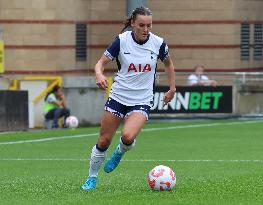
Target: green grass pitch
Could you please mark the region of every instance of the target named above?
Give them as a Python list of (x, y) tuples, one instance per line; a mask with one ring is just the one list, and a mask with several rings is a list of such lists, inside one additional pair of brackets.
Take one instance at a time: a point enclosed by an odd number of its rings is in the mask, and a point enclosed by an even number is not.
[[(159, 122), (148, 123), (138, 137), (135, 148), (125, 155), (119, 167), (110, 174), (104, 173), (103, 166), (100, 171), (96, 190), (85, 192), (80, 189), (88, 174), (88, 160), (91, 149), (96, 142), (99, 128), (81, 128), (74, 130), (41, 131), (12, 133), (0, 133), (0, 204), (28, 204), (97, 204), (131, 205), (138, 204), (194, 204), (263, 204), (263, 121), (235, 120), (221, 120), (216, 121)], [(175, 171), (177, 178), (176, 188), (170, 192), (158, 192), (149, 190), (147, 182), (147, 174), (155, 166), (161, 164), (168, 166)], [(107, 155), (113, 151), (119, 140), (119, 133), (117, 133)]]

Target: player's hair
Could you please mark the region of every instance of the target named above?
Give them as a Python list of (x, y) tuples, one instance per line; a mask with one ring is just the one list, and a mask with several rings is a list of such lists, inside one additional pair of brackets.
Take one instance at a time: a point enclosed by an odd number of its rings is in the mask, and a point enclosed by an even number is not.
[(196, 65), (194, 68), (194, 72), (197, 68), (201, 67), (204, 71), (205, 67), (202, 65), (198, 65), (200, 64)]
[(152, 14), (151, 10), (148, 8), (141, 6), (143, 7), (139, 7), (134, 10), (133, 11), (129, 18), (128, 17), (124, 23), (124, 27), (121, 32), (122, 32), (126, 29), (131, 26), (131, 21), (133, 20), (134, 22), (137, 16), (138, 15), (151, 16)]
[(59, 85), (55, 85), (51, 91), (47, 93), (47, 95), (45, 97), (44, 101), (46, 101), (47, 97), (52, 93), (54, 93), (58, 91), (61, 87)]

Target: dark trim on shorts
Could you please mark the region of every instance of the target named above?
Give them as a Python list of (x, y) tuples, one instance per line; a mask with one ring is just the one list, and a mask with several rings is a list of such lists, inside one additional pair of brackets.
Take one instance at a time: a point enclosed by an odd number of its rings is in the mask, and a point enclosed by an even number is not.
[(143, 114), (147, 119), (148, 120), (150, 112), (150, 106), (148, 105), (138, 105), (130, 106), (124, 105), (115, 100), (111, 98), (108, 98), (107, 102), (105, 104), (104, 110), (107, 111), (108, 111), (117, 116), (117, 117), (124, 118), (128, 116), (133, 112), (139, 112)]

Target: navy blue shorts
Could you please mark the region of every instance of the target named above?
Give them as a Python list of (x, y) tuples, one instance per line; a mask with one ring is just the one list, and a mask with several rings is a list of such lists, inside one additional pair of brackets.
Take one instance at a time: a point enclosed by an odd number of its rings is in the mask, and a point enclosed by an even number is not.
[(150, 110), (150, 106), (148, 105), (143, 105), (127, 106), (122, 104), (111, 98), (108, 98), (107, 103), (106, 101), (104, 110), (107, 111), (108, 111), (117, 116), (117, 117), (124, 118), (128, 116), (133, 112), (138, 112), (144, 115), (148, 121)]

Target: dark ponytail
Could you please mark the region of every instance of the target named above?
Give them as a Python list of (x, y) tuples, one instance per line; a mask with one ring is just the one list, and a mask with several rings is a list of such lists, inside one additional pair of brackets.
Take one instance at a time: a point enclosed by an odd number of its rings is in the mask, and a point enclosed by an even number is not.
[(133, 11), (130, 17), (126, 19), (126, 21), (124, 23), (124, 27), (121, 32), (122, 33), (126, 29), (131, 26), (131, 23), (133, 20), (134, 22), (137, 16), (138, 15), (151, 16), (152, 14), (151, 10), (149, 8), (143, 7), (139, 7), (134, 10)]
[(127, 19), (126, 20), (124, 23), (124, 27), (121, 31), (121, 33), (127, 29), (127, 28), (131, 26), (131, 23), (132, 17), (131, 17)]

